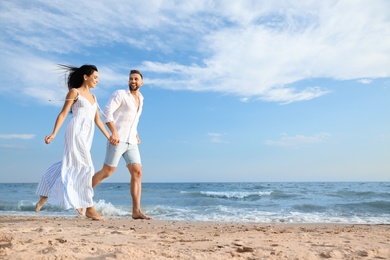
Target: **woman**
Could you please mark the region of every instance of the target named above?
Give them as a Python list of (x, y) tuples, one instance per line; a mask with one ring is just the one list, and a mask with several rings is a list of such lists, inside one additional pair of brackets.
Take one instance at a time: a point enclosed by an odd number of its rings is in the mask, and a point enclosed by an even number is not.
[(108, 140), (110, 136), (99, 116), (97, 101), (95, 96), (91, 94), (90, 89), (95, 88), (98, 82), (98, 69), (93, 65), (84, 65), (79, 68), (65, 65), (59, 65), (69, 73), (67, 83), (69, 90), (64, 103), (63, 107), (56, 120), (52, 134), (45, 137), (45, 143), (48, 144), (54, 139), (66, 118), (70, 109), (72, 116), (69, 122), (66, 129), (63, 156), (61, 161), (54, 164), (48, 169), (42, 177), (37, 189), (37, 194), (40, 195), (40, 200), (36, 205), (36, 212), (38, 212), (46, 201), (50, 203), (62, 206), (66, 209), (75, 208), (79, 214), (83, 214), (83, 209), (86, 208), (85, 216), (97, 221), (105, 219), (94, 209), (93, 202), (93, 197), (92, 178), (95, 172), (90, 152), (92, 144), (94, 132), (94, 122), (105, 136)]

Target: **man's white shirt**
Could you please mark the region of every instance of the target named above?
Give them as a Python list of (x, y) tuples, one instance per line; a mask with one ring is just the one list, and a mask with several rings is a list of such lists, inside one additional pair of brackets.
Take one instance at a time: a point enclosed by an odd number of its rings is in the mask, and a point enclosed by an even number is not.
[(143, 104), (143, 98), (142, 94), (138, 91), (139, 101), (139, 109), (137, 106), (135, 99), (129, 90), (116, 90), (111, 96), (109, 100), (104, 109), (104, 114), (105, 122), (114, 122), (116, 128), (121, 142), (126, 142), (132, 144), (138, 144), (137, 135), (137, 127), (142, 110)]

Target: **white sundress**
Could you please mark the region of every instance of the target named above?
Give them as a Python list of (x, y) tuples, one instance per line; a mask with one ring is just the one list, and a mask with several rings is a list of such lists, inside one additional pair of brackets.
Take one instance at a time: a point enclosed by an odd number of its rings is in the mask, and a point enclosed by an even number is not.
[(92, 178), (95, 172), (90, 152), (92, 145), (95, 125), (94, 120), (97, 109), (97, 100), (94, 95), (95, 103), (92, 104), (85, 98), (78, 93), (77, 101), (72, 106), (72, 117), (69, 122), (66, 129), (63, 156), (62, 161), (55, 163), (49, 167), (42, 177), (37, 189), (37, 194), (49, 198), (47, 202), (56, 205), (58, 205), (66, 209), (73, 208), (85, 208), (93, 206), (93, 197)]

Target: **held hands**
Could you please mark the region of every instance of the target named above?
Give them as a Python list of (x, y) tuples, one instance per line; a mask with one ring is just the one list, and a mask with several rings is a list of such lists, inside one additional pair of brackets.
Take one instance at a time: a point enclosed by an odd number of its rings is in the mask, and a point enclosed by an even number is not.
[(109, 141), (110, 143), (115, 146), (118, 145), (118, 144), (120, 140), (119, 136), (117, 135), (119, 134), (114, 133), (110, 136)]
[(46, 144), (50, 144), (51, 142), (55, 137), (55, 135), (53, 134), (49, 135), (48, 134), (45, 138), (45, 142)]

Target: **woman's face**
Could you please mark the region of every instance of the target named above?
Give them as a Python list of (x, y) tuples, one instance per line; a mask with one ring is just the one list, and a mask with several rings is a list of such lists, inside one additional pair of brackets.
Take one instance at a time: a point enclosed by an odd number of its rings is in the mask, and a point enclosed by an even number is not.
[(84, 77), (86, 83), (89, 88), (95, 88), (99, 80), (98, 73), (99, 72), (95, 71), (89, 76)]

